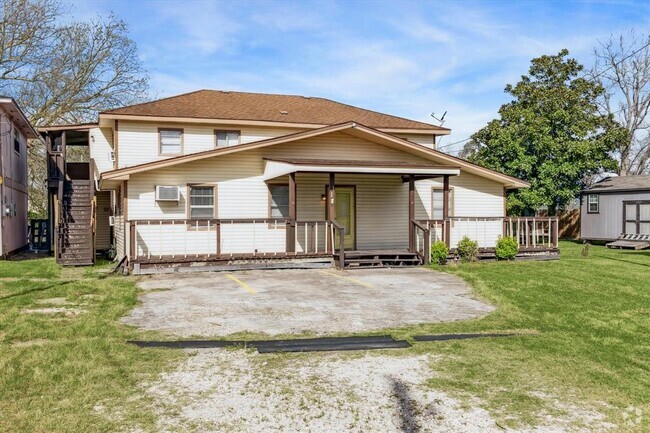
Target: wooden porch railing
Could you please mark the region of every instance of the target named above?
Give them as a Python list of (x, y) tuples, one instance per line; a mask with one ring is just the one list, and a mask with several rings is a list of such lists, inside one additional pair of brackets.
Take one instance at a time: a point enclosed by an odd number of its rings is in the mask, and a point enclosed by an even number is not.
[[(132, 261), (167, 262), (206, 259), (285, 257), (320, 257), (338, 255), (338, 266), (344, 267), (345, 261), (344, 228), (335, 221), (320, 220), (316, 221), (296, 221), (288, 219), (256, 218), (239, 219), (202, 219), (198, 220), (180, 219), (132, 220), (127, 223), (130, 228), (130, 238), (129, 255)], [(499, 236), (514, 236), (522, 250), (553, 249), (558, 245), (558, 220), (554, 217), (535, 218), (531, 217), (452, 217), (445, 220), (411, 220), (414, 235), (413, 253), (417, 253), (424, 263), (430, 263), (430, 247), (435, 242), (448, 240), (447, 245), (452, 249), (456, 248), (458, 241), (465, 235), (478, 242), (481, 249), (493, 249)]]
[(559, 229), (558, 217), (451, 217), (444, 220), (418, 220), (417, 223), (422, 226), (421, 232), (426, 228), (429, 232), (429, 246), (438, 241), (446, 242), (449, 248), (453, 249), (462, 237), (467, 236), (471, 239), (478, 242), (480, 248), (486, 249), (494, 248), (499, 236), (513, 236), (517, 241), (520, 249), (554, 249), (558, 247)]
[(343, 229), (335, 223), (323, 220), (313, 221), (295, 221), (287, 219), (259, 218), (246, 218), (242, 219), (183, 219), (129, 220), (130, 234), (129, 255), (132, 261), (177, 261), (203, 259), (215, 259), (233, 257), (249, 258), (278, 257), (310, 257), (333, 255), (335, 246), (334, 237), (337, 229), (340, 237)]
[(529, 248), (557, 248), (559, 240), (559, 217), (508, 217), (503, 222), (503, 231), (504, 235), (514, 237), (517, 241), (520, 247)]
[(417, 221), (413, 220), (411, 222), (414, 228), (415, 252), (420, 258), (425, 265), (430, 263), (431, 255), (430, 246), (431, 238), (430, 233), (430, 229)]
[(331, 244), (331, 250), (333, 254), (335, 250), (335, 244), (336, 234), (338, 231), (339, 245), (339, 250), (338, 255), (339, 261), (338, 265), (342, 270), (345, 266), (345, 229), (341, 226), (335, 221), (330, 222), (331, 230), (331, 238), (330, 236)]

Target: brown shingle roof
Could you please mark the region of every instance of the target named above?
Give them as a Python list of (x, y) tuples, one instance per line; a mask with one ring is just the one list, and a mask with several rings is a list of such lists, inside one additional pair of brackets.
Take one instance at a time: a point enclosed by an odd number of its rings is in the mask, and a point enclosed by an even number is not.
[(175, 117), (262, 121), (324, 125), (330, 125), (353, 121), (375, 128), (416, 129), (448, 131), (448, 129), (425, 123), (360, 108), (322, 98), (316, 97), (207, 90), (200, 90), (189, 93), (103, 112), (102, 114), (110, 114), (167, 117)]
[(604, 179), (585, 189), (584, 192), (600, 192), (617, 191), (640, 190), (650, 190), (650, 175), (637, 175), (633, 176), (615, 176)]

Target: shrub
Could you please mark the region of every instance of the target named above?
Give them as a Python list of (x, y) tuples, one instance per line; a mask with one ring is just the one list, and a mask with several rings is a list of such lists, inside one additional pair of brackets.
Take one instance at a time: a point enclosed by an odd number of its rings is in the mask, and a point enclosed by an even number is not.
[(495, 253), (497, 260), (514, 260), (519, 249), (516, 239), (512, 237), (508, 236), (503, 237), (499, 236), (496, 245), (495, 249)]
[(439, 264), (443, 264), (446, 262), (449, 252), (449, 251), (445, 243), (441, 241), (436, 241), (431, 247), (431, 262)]
[(458, 243), (457, 252), (463, 262), (469, 262), (476, 261), (478, 257), (478, 241), (472, 241), (468, 236), (464, 236)]

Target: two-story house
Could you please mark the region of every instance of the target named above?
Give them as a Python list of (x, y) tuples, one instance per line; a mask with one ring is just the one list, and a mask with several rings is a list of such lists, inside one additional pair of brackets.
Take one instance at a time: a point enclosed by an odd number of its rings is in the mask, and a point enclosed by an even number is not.
[[(341, 266), (370, 266), (420, 264), (429, 260), (429, 245), (439, 239), (453, 248), (464, 235), (476, 240), (487, 255), (500, 235), (513, 234), (521, 240), (522, 252), (556, 251), (557, 229), (555, 220), (506, 219), (505, 195), (508, 190), (527, 187), (528, 183), (435, 150), (438, 139), (450, 133), (450, 129), (346, 105), (323, 98), (206, 90), (199, 91), (100, 113), (97, 124), (59, 126), (40, 129), (48, 143), (51, 170), (50, 184), (55, 227), (59, 227), (58, 261), (71, 264), (93, 262), (87, 252), (110, 247), (137, 272), (160, 267), (212, 267), (225, 265), (283, 263), (306, 266), (334, 262)], [(89, 161), (84, 164), (65, 160), (66, 147), (89, 146)]]
[(6, 257), (25, 248), (28, 244), (28, 182), (27, 157), (28, 139), (34, 139), (39, 137), (18, 105), (12, 98), (0, 96), (0, 257)]

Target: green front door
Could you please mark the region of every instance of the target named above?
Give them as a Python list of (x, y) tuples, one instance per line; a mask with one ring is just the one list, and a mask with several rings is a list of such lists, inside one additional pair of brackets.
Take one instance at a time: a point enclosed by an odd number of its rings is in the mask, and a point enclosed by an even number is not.
[[(336, 220), (344, 229), (345, 236), (344, 239), (344, 245), (345, 249), (354, 249), (355, 247), (356, 222), (355, 205), (355, 192), (354, 188), (346, 187), (336, 187), (335, 192)], [(339, 241), (337, 236), (336, 242), (336, 246), (338, 249)]]

